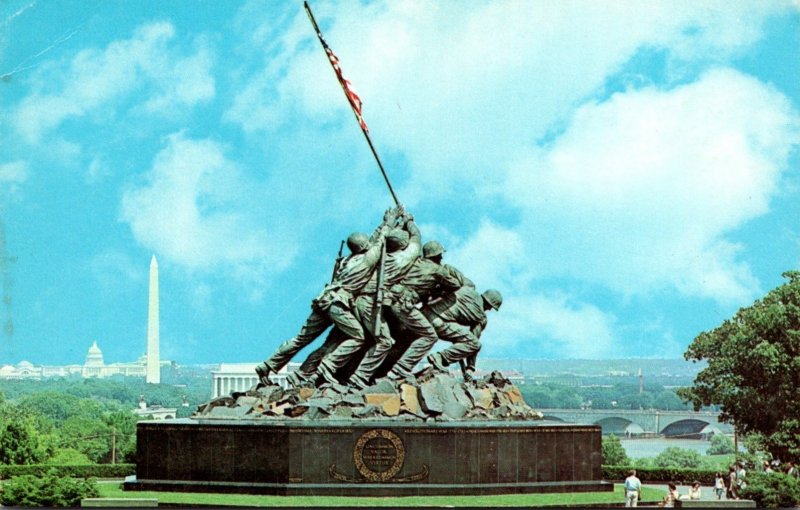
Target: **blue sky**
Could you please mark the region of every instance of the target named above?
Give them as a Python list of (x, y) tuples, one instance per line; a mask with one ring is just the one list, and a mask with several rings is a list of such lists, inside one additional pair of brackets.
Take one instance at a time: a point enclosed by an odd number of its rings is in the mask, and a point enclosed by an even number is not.
[[(800, 5), (796, 2), (478, 2), (316, 2), (311, 2), (323, 33), (364, 102), (365, 120), (399, 198), (416, 217), (425, 239), (439, 239), (447, 249), (446, 258), (484, 288), (495, 287), (505, 295), (503, 310), (491, 315), (483, 340), (486, 358), (563, 358), (680, 357), (691, 340), (782, 282), (781, 272), (800, 266), (800, 57)], [(5, 0), (0, 6), (0, 205), (8, 262), (4, 266), (0, 365), (26, 359), (39, 364), (79, 363), (94, 340), (110, 362), (135, 360), (145, 348), (149, 261), (155, 253), (161, 271), (161, 356), (183, 363), (259, 361), (299, 328), (330, 273), (339, 243), (352, 231), (371, 231), (392, 200), (299, 2)]]

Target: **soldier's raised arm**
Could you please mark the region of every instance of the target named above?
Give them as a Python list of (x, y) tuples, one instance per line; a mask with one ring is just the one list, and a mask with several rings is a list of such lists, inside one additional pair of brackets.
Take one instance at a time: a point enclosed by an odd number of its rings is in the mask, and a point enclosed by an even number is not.
[(370, 243), (375, 243), (382, 239), (394, 226), (398, 217), (397, 209), (393, 208), (388, 208), (385, 213), (382, 222), (375, 230), (370, 238)]

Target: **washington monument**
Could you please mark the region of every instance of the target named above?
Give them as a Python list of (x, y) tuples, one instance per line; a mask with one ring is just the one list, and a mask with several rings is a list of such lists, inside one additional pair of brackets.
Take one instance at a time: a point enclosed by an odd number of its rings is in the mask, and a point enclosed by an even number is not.
[(156, 384), (160, 383), (159, 335), (159, 294), (158, 265), (154, 254), (151, 260), (149, 278), (149, 292), (148, 311), (147, 334), (146, 371), (146, 383), (152, 383)]

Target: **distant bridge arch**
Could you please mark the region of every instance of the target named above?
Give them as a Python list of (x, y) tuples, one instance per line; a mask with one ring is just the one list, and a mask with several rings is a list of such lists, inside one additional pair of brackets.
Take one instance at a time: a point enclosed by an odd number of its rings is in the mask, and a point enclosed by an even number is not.
[(629, 426), (633, 423), (631, 420), (619, 417), (606, 417), (597, 421), (596, 424), (601, 426), (602, 432), (604, 434), (624, 435)]
[(733, 433), (732, 424), (718, 422), (719, 413), (703, 411), (699, 412), (687, 411), (634, 410), (614, 409), (537, 409), (548, 419), (581, 424), (599, 424), (605, 433), (628, 434), (652, 433), (659, 434), (669, 434), (675, 437), (686, 434), (695, 434), (704, 433), (706, 428), (727, 434)]
[(704, 429), (710, 425), (709, 421), (707, 421), (696, 419), (686, 419), (682, 420), (676, 421), (666, 426), (661, 432), (664, 436), (671, 437), (683, 437), (701, 434)]

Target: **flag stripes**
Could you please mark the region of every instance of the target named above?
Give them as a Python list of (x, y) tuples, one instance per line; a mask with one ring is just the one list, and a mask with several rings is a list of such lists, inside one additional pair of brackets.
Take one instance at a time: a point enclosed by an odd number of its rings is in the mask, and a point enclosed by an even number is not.
[(327, 55), (330, 62), (352, 108), (361, 127), (364, 131), (368, 131), (367, 126), (362, 114), (362, 102), (359, 96), (354, 89), (350, 81), (344, 77), (338, 58), (320, 36)]

